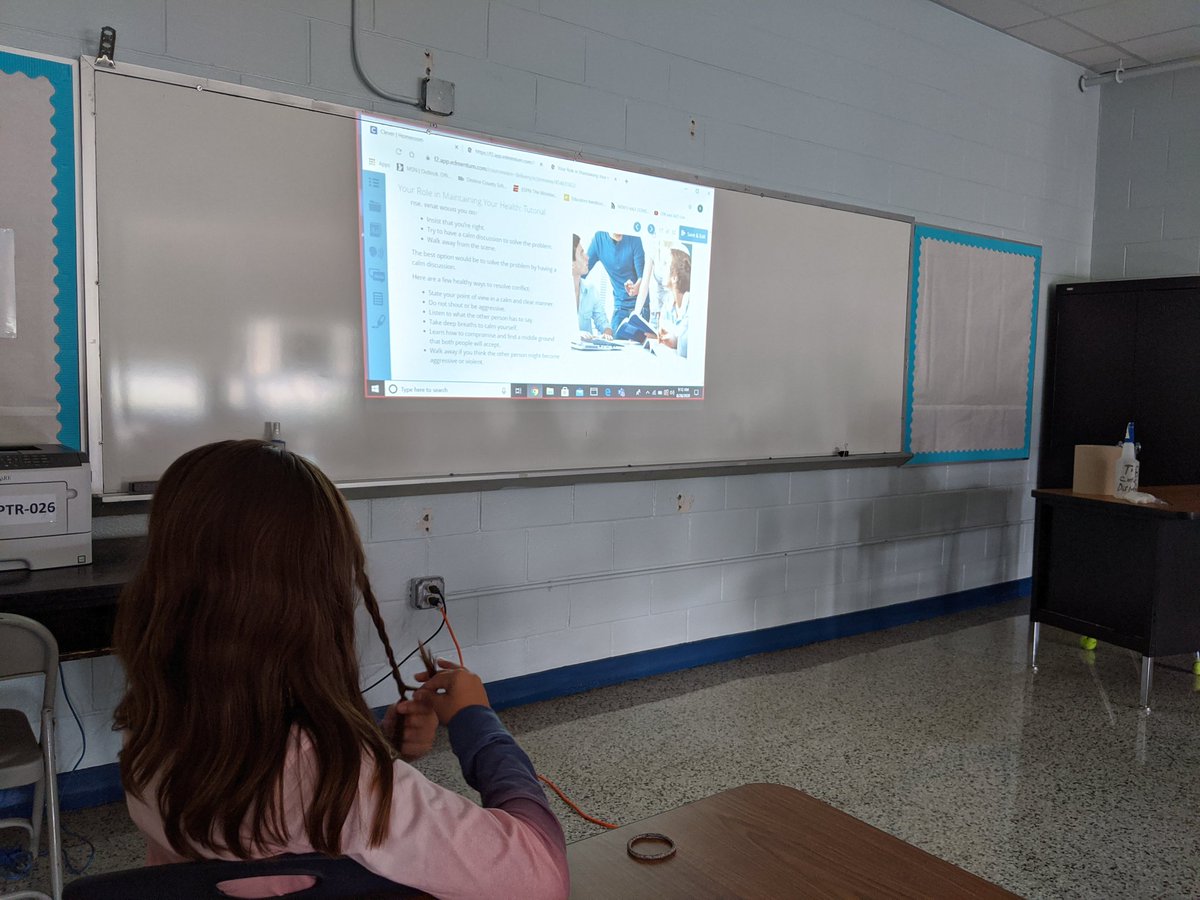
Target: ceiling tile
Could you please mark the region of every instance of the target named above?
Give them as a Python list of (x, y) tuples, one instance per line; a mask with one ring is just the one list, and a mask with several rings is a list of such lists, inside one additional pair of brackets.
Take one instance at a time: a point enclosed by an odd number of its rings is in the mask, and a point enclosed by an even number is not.
[(1126, 41), (1121, 45), (1151, 63), (1165, 62), (1200, 55), (1200, 25)]
[(1118, 43), (1200, 24), (1200, 0), (1118, 0), (1118, 2), (1063, 15), (1064, 21), (1111, 43)]
[(937, 4), (1069, 60), (1096, 73), (1112, 72), (1121, 61), (1128, 68), (1200, 56), (1200, 0), (931, 0)]
[(1043, 13), (1020, 0), (934, 0), (942, 5), (982, 23), (1001, 30), (1043, 18)]
[(1059, 16), (1070, 12), (1074, 12), (1084, 9), (1105, 5), (1112, 2), (1112, 0), (1023, 0), (1029, 5), (1051, 16)]
[(1006, 29), (1007, 33), (1022, 40), (1057, 54), (1061, 55), (1094, 47), (1097, 43), (1096, 38), (1057, 19), (1050, 18)]
[(1145, 60), (1132, 58), (1128, 52), (1110, 44), (1085, 50), (1071, 52), (1066, 55), (1069, 59), (1096, 73), (1103, 73), (1115, 70), (1119, 62), (1123, 59), (1126, 66), (1143, 64)]

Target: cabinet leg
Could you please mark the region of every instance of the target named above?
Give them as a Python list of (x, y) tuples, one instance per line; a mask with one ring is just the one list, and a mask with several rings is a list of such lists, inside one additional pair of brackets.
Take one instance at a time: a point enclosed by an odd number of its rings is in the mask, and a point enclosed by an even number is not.
[(1033, 672), (1037, 672), (1037, 654), (1040, 637), (1040, 622), (1035, 621), (1031, 621), (1030, 634), (1030, 653), (1029, 660), (1030, 668)]
[(1150, 712), (1149, 702), (1150, 692), (1152, 687), (1153, 669), (1153, 657), (1143, 654), (1141, 664), (1140, 704), (1144, 712)]

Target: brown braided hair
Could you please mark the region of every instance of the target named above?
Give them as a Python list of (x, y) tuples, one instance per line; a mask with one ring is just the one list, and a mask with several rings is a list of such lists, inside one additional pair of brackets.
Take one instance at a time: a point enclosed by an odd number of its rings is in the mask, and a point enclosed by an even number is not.
[(386, 838), (393, 788), (391, 772), (395, 749), (381, 732), (360, 691), (354, 611), (360, 595), (380, 637), (402, 698), (406, 690), (365, 567), (365, 555), (353, 518), (342, 496), (317, 466), (298, 455), (260, 440), (210, 443), (184, 454), (163, 473), (152, 502), (146, 559), (120, 597), (113, 642), (127, 674), (127, 690), (113, 717), (126, 734), (119, 765), (126, 790), (158, 807), (170, 847), (189, 859), (224, 851), (246, 859), (290, 838), (284, 819), (284, 765), (297, 728), (311, 741), (316, 774), (303, 825), (314, 850), (335, 856), (341, 850), (341, 831), (357, 793), (362, 765), (372, 765), (378, 800), (368, 839), (376, 847)]

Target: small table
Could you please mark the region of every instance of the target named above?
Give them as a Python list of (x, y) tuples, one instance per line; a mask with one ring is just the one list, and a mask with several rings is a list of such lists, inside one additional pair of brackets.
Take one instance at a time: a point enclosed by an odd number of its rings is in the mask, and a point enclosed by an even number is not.
[(1141, 488), (1166, 502), (1162, 504), (1136, 504), (1109, 496), (1080, 494), (1064, 489), (1039, 489), (1031, 492), (1036, 501), (1031, 610), (1031, 667), (1036, 670), (1040, 626), (1043, 622), (1130, 649), (1142, 654), (1140, 706), (1148, 712), (1154, 656), (1191, 653), (1200, 648), (1200, 484)]
[(113, 626), (119, 596), (124, 586), (135, 574), (145, 552), (145, 538), (122, 538), (94, 541), (93, 564), (32, 571), (0, 571), (0, 611), (26, 616), (46, 626), (55, 635), (62, 660), (102, 655), (111, 652)]
[[(626, 826), (570, 844), (567, 849), (573, 898), (653, 898), (659, 900), (712, 897), (767, 898), (818, 896), (1009, 898), (1017, 896), (795, 789), (780, 785), (759, 783), (741, 786)], [(663, 833), (675, 842), (675, 856), (658, 862), (641, 862), (627, 855), (626, 846), (631, 837), (648, 832)]]

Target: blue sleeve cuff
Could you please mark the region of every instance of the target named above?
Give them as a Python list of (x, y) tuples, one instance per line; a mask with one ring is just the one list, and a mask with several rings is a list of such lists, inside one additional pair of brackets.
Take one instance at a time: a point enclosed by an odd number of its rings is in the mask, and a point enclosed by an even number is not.
[(531, 761), (490, 707), (472, 706), (459, 711), (448, 725), (451, 747), (459, 761), (465, 781), (479, 793), (485, 806), (498, 806), (515, 797), (525, 797), (546, 805), (545, 797)]

